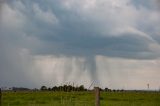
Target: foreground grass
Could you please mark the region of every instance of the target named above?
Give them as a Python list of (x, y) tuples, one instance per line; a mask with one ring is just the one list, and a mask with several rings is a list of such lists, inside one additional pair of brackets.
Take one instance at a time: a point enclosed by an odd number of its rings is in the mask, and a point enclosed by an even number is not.
[(102, 106), (160, 106), (160, 93), (152, 92), (127, 92), (123, 93), (121, 92), (117, 92), (115, 93), (101, 93), (102, 98), (101, 103)]
[[(50, 91), (43, 92), (39, 91), (35, 92), (30, 92), (32, 91), (28, 92), (3, 92), (2, 105), (3, 106), (94, 106), (94, 93), (92, 92), (48, 92)], [(152, 92), (101, 92), (100, 103), (101, 101), (101, 106), (160, 106), (160, 93)]]

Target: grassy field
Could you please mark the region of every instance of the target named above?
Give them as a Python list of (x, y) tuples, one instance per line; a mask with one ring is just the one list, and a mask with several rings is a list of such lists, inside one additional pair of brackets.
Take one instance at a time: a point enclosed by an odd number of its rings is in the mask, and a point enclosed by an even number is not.
[[(33, 91), (27, 92), (3, 92), (2, 102), (2, 106), (94, 106), (94, 93), (92, 92), (61, 92), (37, 91), (31, 92)], [(152, 92), (101, 92), (100, 103), (101, 101), (101, 106), (160, 106), (160, 93)]]

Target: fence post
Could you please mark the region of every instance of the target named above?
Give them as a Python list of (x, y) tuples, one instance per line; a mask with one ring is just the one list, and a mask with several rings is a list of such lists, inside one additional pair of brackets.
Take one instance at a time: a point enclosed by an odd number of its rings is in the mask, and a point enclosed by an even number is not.
[(99, 87), (94, 87), (95, 93), (95, 106), (100, 106), (100, 91)]
[(2, 106), (2, 91), (0, 87), (0, 106)]

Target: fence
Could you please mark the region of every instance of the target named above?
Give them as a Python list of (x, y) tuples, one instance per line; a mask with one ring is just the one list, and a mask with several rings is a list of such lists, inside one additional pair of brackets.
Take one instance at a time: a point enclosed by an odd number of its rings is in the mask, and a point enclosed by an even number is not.
[[(92, 96), (93, 97), (89, 96), (93, 99), (87, 100), (87, 98), (82, 101), (78, 100), (75, 101), (73, 97), (77, 96), (77, 93), (85, 96), (85, 94), (80, 94), (81, 92), (78, 93), (79, 92), (66, 92), (63, 94), (62, 94), (61, 99), (58, 104), (57, 102), (56, 104), (56, 101), (49, 105), (50, 106), (54, 106), (58, 105), (63, 106), (71, 106), (72, 103), (72, 106), (77, 106), (76, 104), (78, 104), (78, 106), (81, 106), (81, 105), (86, 106), (93, 106), (95, 104), (95, 106), (100, 106), (100, 91), (99, 87), (95, 87), (94, 89), (94, 95), (91, 94)], [(24, 93), (22, 91), (20, 95), (24, 95), (26, 94), (29, 95), (31, 94), (33, 96), (32, 94), (36, 92), (34, 92), (30, 91), (32, 92), (28, 92)], [(0, 106), (2, 106), (2, 91), (0, 88)], [(15, 94), (16, 93), (16, 95), (14, 95), (15, 101), (17, 97), (18, 96), (20, 96), (18, 95), (17, 94), (18, 92), (12, 92), (12, 94)], [(10, 106), (13, 105), (9, 103), (6, 105)], [(36, 106), (36, 102), (34, 103), (33, 104), (35, 106)], [(53, 92), (47, 92), (48, 94)], [(53, 100), (54, 102), (54, 98), (50, 98)], [(27, 104), (30, 105), (32, 106), (33, 105), (31, 104)], [(91, 92), (89, 93), (93, 93), (93, 91)], [(56, 93), (60, 93), (62, 92), (58, 92)], [(61, 94), (59, 94), (59, 98), (60, 96)], [(95, 99), (94, 101), (94, 97), (95, 95)], [(42, 102), (44, 101), (40, 101), (38, 102)], [(41, 94), (38, 95), (41, 96)], [(64, 96), (65, 94), (65, 98)], [(92, 104), (91, 102), (92, 100)], [(4, 93), (5, 95), (5, 92)], [(86, 93), (87, 95), (87, 92)], [(95, 100), (95, 103), (94, 102)]]
[(96, 87), (94, 88), (95, 92), (95, 106), (100, 106), (100, 91), (99, 87)]
[(2, 92), (0, 87), (0, 106), (2, 105)]

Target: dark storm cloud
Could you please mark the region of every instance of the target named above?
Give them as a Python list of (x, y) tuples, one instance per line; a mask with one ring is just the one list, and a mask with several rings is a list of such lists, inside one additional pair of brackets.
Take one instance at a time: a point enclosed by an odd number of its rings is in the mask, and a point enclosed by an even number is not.
[[(52, 53), (72, 55), (78, 55), (82, 54), (85, 55), (86, 53), (95, 55), (100, 54), (106, 55), (111, 51), (117, 49), (113, 56), (121, 57), (120, 53), (118, 51), (126, 53), (126, 57), (130, 58), (135, 56), (129, 55), (131, 51), (133, 51), (135, 55), (139, 53), (144, 51), (145, 52), (149, 52), (149, 50), (147, 50), (147, 46), (145, 46), (149, 44), (144, 40), (148, 40), (144, 37), (140, 37), (135, 34), (134, 36), (132, 33), (124, 34), (125, 36), (112, 37), (109, 33), (105, 33), (106, 36), (102, 35), (100, 31), (99, 30), (98, 31), (99, 27), (94, 21), (88, 19), (84, 20), (85, 16), (83, 16), (79, 13), (77, 11), (71, 10), (67, 10), (66, 11), (64, 7), (62, 7), (61, 2), (56, 0), (52, 1), (45, 1), (45, 2), (41, 0), (37, 1), (32, 1), (28, 0), (26, 1), (18, 1), (23, 5), (21, 6), (17, 5), (18, 3), (17, 4), (13, 1), (8, 2), (8, 4), (13, 10), (18, 11), (27, 18), (27, 20), (23, 26), (22, 31), (22, 32), (26, 33), (26, 37), (28, 37), (32, 36), (38, 39), (42, 42), (44, 42), (44, 47), (40, 46), (35, 48), (30, 47), (30, 45), (30, 44), (17, 44), (26, 47), (26, 45), (29, 45), (28, 48), (29, 49), (33, 52), (37, 54), (52, 54)], [(35, 17), (36, 12), (34, 10), (34, 4), (37, 4), (41, 10), (45, 12), (49, 9), (51, 10), (51, 11), (56, 17), (59, 21), (59, 25), (53, 25), (47, 24), (42, 21), (37, 19), (37, 17)], [(146, 6), (146, 8), (149, 8), (150, 6), (149, 0), (147, 2), (143, 0), (134, 0), (135, 6)], [(21, 41), (21, 39), (25, 40), (22, 36), (18, 36)], [(112, 26), (112, 23), (108, 23), (111, 24), (107, 26)], [(52, 45), (57, 45), (53, 47)], [(20, 7), (25, 6), (22, 8)], [(134, 42), (129, 42), (132, 41)]]
[[(106, 55), (113, 57), (115, 56), (129, 58), (136, 58), (136, 57), (140, 59), (156, 58), (154, 55), (150, 57), (149, 54), (151, 54), (148, 47), (148, 40), (147, 40), (143, 38), (140, 41), (140, 38), (137, 38), (133, 36), (131, 36), (125, 35), (127, 36), (119, 37), (88, 37), (84, 36), (78, 37), (78, 36), (74, 38), (75, 37), (68, 38), (68, 42), (67, 39), (59, 39), (59, 42), (55, 43), (49, 42), (51, 43), (47, 43), (45, 47), (45, 51), (41, 48), (32, 51), (35, 52), (37, 54), (43, 54), (45, 55), (53, 53), (54, 54), (64, 54), (69, 56), (74, 55), (78, 56), (93, 55)], [(63, 47), (61, 49), (59, 48), (55, 49), (51, 46), (54, 45), (55, 45), (59, 46), (60, 44), (58, 43), (62, 42), (63, 43)], [(148, 52), (148, 55), (141, 56), (142, 53), (143, 55), (143, 52)]]
[[(23, 46), (28, 48), (28, 49), (32, 51), (30, 52), (39, 55), (61, 54), (71, 56), (76, 55), (74, 56), (96, 55), (104, 55), (129, 58), (135, 58), (137, 57), (141, 59), (156, 58), (153, 53), (149, 50), (148, 46), (150, 42), (153, 42), (145, 37), (140, 36), (136, 34), (128, 33), (124, 33), (121, 35), (117, 37), (118, 36), (113, 36), (109, 33), (105, 33), (105, 35), (102, 35), (100, 31), (97, 29), (99, 29), (95, 22), (93, 22), (91, 18), (91, 20), (84, 20), (85, 16), (83, 16), (79, 13), (73, 10), (66, 10), (62, 6), (61, 2), (56, 1), (52, 1), (52, 5), (50, 5), (51, 1), (37, 1), (31, 2), (33, 1), (22, 1), (23, 6), (25, 6), (25, 10), (22, 9), (18, 7), (16, 7), (15, 3), (10, 3), (11, 8), (12, 6), (15, 10), (19, 9), (18, 11), (23, 12), (21, 13), (29, 19), (22, 30), (26, 33), (26, 37), (34, 37), (43, 42), (42, 45), (36, 46), (36, 48), (31, 46), (28, 44), (21, 45), (23, 48)], [(46, 12), (49, 10), (54, 14), (59, 22), (59, 24), (53, 25), (42, 22), (44, 21), (39, 20), (33, 15), (31, 14), (36, 14), (34, 10), (34, 4), (36, 4), (40, 10)], [(135, 3), (136, 3), (143, 6), (143, 5), (148, 7), (146, 2), (144, 1), (135, 1)], [(143, 53), (146, 53), (147, 55), (142, 56)]]

